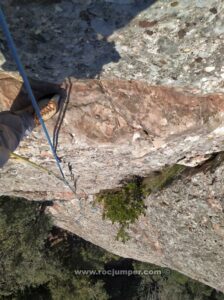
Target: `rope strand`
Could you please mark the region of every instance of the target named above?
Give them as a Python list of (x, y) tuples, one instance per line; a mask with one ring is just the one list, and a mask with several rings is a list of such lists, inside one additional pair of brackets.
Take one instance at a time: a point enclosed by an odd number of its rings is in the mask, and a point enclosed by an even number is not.
[(47, 140), (50, 146), (51, 152), (52, 152), (56, 162), (56, 164), (63, 178), (65, 183), (69, 186), (68, 182), (66, 180), (58, 158), (56, 152), (52, 143), (47, 129), (41, 115), (39, 107), (33, 93), (27, 76), (23, 66), (18, 55), (17, 50), (12, 37), (9, 29), (3, 12), (1, 8), (0, 9), (0, 25), (6, 38), (8, 45), (9, 48), (11, 52), (23, 80), (29, 97), (31, 101), (36, 113), (44, 132)]

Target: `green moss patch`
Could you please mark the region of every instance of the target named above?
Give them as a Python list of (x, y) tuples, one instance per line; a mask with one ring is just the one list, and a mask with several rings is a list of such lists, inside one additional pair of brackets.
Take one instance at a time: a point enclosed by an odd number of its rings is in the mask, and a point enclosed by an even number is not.
[(153, 174), (147, 177), (143, 178), (136, 176), (129, 180), (124, 183), (122, 187), (115, 190), (103, 191), (99, 193), (96, 197), (96, 202), (103, 204), (103, 219), (107, 219), (111, 220), (113, 224), (118, 222), (119, 228), (116, 239), (125, 242), (130, 238), (126, 230), (130, 227), (129, 226), (137, 221), (140, 215), (144, 215), (147, 207), (144, 202), (144, 198), (150, 194), (150, 193), (155, 192), (161, 189), (167, 185), (182, 172), (185, 170), (185, 167), (180, 165), (175, 165), (166, 167), (161, 171)]
[(123, 187), (116, 190), (110, 191), (104, 191), (97, 195), (96, 201), (103, 204), (104, 209), (103, 214), (103, 218), (110, 219), (114, 224), (115, 222), (119, 223), (120, 227), (116, 238), (119, 240), (126, 241), (129, 237), (125, 230), (129, 227), (129, 225), (135, 222), (141, 214), (143, 214), (146, 208), (144, 203), (143, 198), (141, 187), (141, 179), (137, 177), (134, 178), (123, 186)]

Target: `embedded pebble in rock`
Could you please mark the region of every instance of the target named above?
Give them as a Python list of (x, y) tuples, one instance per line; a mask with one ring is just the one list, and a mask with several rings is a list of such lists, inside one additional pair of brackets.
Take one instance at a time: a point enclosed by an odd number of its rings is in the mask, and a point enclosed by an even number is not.
[(63, 10), (59, 5), (55, 5), (55, 12), (62, 12)]
[(215, 70), (215, 67), (211, 66), (212, 67), (207, 67), (206, 66), (205, 71), (209, 73)]

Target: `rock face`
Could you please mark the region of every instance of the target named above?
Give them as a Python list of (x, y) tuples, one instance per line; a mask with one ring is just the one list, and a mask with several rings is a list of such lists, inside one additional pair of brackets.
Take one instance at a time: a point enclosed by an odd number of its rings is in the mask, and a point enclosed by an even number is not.
[[(0, 0), (5, 12), (22, 59), (30, 76), (37, 79), (55, 82), (62, 82), (64, 78), (69, 76), (77, 78), (111, 78), (141, 80), (158, 85), (182, 86), (196, 93), (224, 92), (223, 43), (224, 25), (223, 21), (224, 3), (220, 0), (187, 0), (173, 1), (133, 0), (113, 0), (109, 1), (101, 0), (94, 1), (66, 0)], [(0, 63), (4, 70), (16, 70), (15, 66), (5, 47), (2, 51), (4, 55)]]
[[(119, 255), (170, 267), (217, 288), (223, 290), (222, 281), (218, 282), (216, 277), (222, 278), (223, 272), (222, 264), (224, 258), (222, 253), (223, 239), (223, 190), (222, 185), (223, 165), (216, 168), (214, 173), (204, 174), (205, 170), (200, 168), (193, 174), (188, 174), (160, 192), (151, 194), (145, 201), (148, 208), (145, 216), (140, 218), (130, 229), (131, 240), (125, 244), (115, 241), (117, 226), (102, 220), (102, 206), (93, 204), (94, 195), (102, 190), (115, 188), (121, 185), (121, 181), (133, 175), (146, 176), (161, 169), (166, 165), (177, 163), (187, 164), (192, 159), (199, 163), (207, 158), (206, 155), (222, 151), (224, 139), (222, 126), (224, 96), (217, 94), (201, 97), (165, 87), (151, 86), (141, 82), (112, 80), (74, 80), (61, 85), (61, 91), (65, 94), (67, 87), (67, 99), (62, 103), (60, 113), (47, 124), (51, 134), (55, 133), (54, 139), (58, 155), (61, 159), (64, 173), (75, 193), (56, 177), (42, 169), (36, 169), (25, 160), (11, 159), (1, 171), (0, 190), (2, 194), (24, 197), (31, 200), (53, 200), (53, 205), (48, 210), (53, 216), (57, 225), (75, 233), (90, 241)], [(44, 168), (59, 174), (40, 127), (25, 139), (16, 153)], [(23, 100), (22, 82), (14, 76), (5, 73), (1, 75), (0, 86), (2, 96), (1, 109), (5, 110), (11, 106), (13, 111)], [(35, 83), (33, 91), (43, 91), (46, 86)], [(47, 91), (60, 90), (60, 87), (49, 85)]]
[[(0, 194), (24, 197), (30, 200), (53, 200), (53, 205), (47, 209), (53, 216), (56, 224), (118, 255), (169, 267), (216, 288), (224, 292), (223, 275), (224, 256), (223, 179), (224, 167), (222, 154), (215, 154), (224, 150), (224, 103), (222, 67), (223, 1), (183, 1), (165, 1), (142, 1), (141, 5), (131, 4), (97, 3), (89, 1), (82, 3), (67, 1), (58, 2), (53, 5), (32, 3), (19, 5), (14, 18), (10, 13), (12, 7), (3, 2), (20, 50), (30, 76), (45, 81), (50, 77), (52, 81), (63, 82), (57, 85), (31, 81), (37, 99), (48, 93), (59, 92), (63, 96), (59, 114), (47, 123), (66, 178), (72, 189), (67, 186), (58, 178), (59, 174), (42, 131), (38, 128), (22, 142), (16, 153), (44, 168), (36, 168), (24, 159), (10, 159), (4, 169), (0, 170)], [(147, 211), (129, 230), (131, 239), (124, 244), (115, 240), (118, 225), (102, 219), (102, 206), (93, 204), (96, 193), (121, 186), (123, 181), (134, 175), (144, 177), (176, 163), (192, 167), (165, 188), (149, 195), (145, 200)], [(15, 74), (3, 72), (0, 76), (0, 110), (15, 110), (27, 105), (27, 100), (20, 78)], [(9, 59), (9, 54), (3, 50), (6, 61), (2, 65), (3, 69), (10, 70), (14, 68)], [(28, 41), (21, 37), (25, 26), (28, 31)], [(56, 27), (56, 19), (67, 27)], [(46, 9), (41, 17), (37, 18), (42, 8)], [(76, 19), (69, 14), (72, 9), (76, 15)], [(73, 19), (74, 23), (68, 22), (69, 17)], [(71, 28), (76, 29), (74, 37)], [(68, 27), (71, 34), (65, 34)]]

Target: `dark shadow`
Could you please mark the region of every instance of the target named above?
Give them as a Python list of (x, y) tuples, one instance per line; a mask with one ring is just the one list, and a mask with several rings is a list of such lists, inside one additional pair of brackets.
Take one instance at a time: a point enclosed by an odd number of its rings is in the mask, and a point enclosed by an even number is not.
[[(66, 77), (85, 78), (96, 78), (101, 73), (103, 66), (112, 62), (118, 62), (120, 58), (119, 52), (116, 48), (114, 42), (108, 40), (112, 33), (125, 26), (139, 13), (154, 3), (154, 0), (133, 0), (131, 4), (117, 4), (98, 0), (88, 4), (89, 1), (75, 1), (65, 0), (61, 1), (37, 0), (2, 0), (2, 6), (4, 11), (22, 61), (29, 76), (33, 78), (54, 82), (62, 82)], [(17, 70), (6, 45), (4, 39), (0, 39), (1, 50), (6, 60), (3, 68), (8, 71)], [(123, 3), (131, 2), (123, 0)]]
[[(141, 277), (133, 274), (134, 270), (133, 265), (133, 260), (131, 259), (125, 258), (121, 258), (118, 260), (112, 260), (105, 264), (105, 270), (114, 270), (114, 276), (102, 276), (101, 278), (105, 283), (105, 288), (107, 292), (111, 297), (111, 299), (118, 300), (129, 299), (133, 299), (136, 294), (137, 287), (138, 287), (141, 281)], [(123, 271), (123, 275), (121, 275), (122, 273)]]
[(61, 126), (63, 122), (67, 108), (68, 105), (70, 100), (71, 89), (72, 85), (71, 80), (69, 77), (66, 81), (65, 85), (64, 96), (61, 100), (60, 103), (60, 107), (57, 121), (54, 129), (53, 138), (53, 145), (56, 152), (57, 150), (58, 142), (58, 138)]
[[(33, 93), (37, 101), (41, 99), (46, 97), (50, 97), (55, 94), (59, 94), (61, 97), (62, 103), (65, 101), (66, 97), (66, 90), (63, 88), (58, 84), (49, 83), (30, 79), (30, 83), (32, 87)], [(23, 85), (19, 92), (17, 96), (14, 100), (11, 106), (10, 111), (14, 112), (15, 111), (21, 110), (26, 107), (30, 105), (31, 105), (30, 99), (28, 97), (25, 86)]]
[[(32, 78), (31, 83), (35, 97), (39, 100), (57, 93), (61, 95), (61, 103), (57, 121), (54, 129), (53, 144), (57, 150), (59, 132), (68, 106), (71, 88), (71, 83), (68, 79), (64, 89), (61, 88), (60, 83), (69, 77), (82, 78), (97, 78), (100, 74), (104, 65), (119, 61), (120, 55), (113, 42), (108, 39), (112, 33), (125, 26), (139, 13), (155, 2), (155, 0), (135, 0), (131, 1), (123, 0), (123, 3), (132, 2), (132, 4), (116, 4), (98, 0), (88, 4), (91, 1), (49, 0), (1, 0), (1, 6), (5, 14), (20, 57), (28, 76)], [(6, 60), (2, 68), (7, 71), (18, 71), (4, 38), (0, 36), (0, 52), (2, 52)], [(24, 86), (14, 101), (10, 111), (20, 110), (31, 104)]]
[[(53, 133), (53, 144), (55, 151), (57, 151), (58, 141), (58, 137), (59, 133), (66, 111), (69, 102), (72, 83), (69, 77), (65, 84), (64, 88), (57, 84), (47, 83), (34, 80), (30, 78), (30, 85), (31, 83), (33, 93), (37, 101), (39, 101), (44, 98), (48, 98), (50, 99), (53, 95), (58, 94), (61, 96), (59, 105), (59, 109), (56, 122)], [(28, 96), (24, 84), (19, 92), (17, 96), (14, 100), (9, 111), (14, 112), (20, 110), (26, 107), (31, 105), (30, 100)]]

